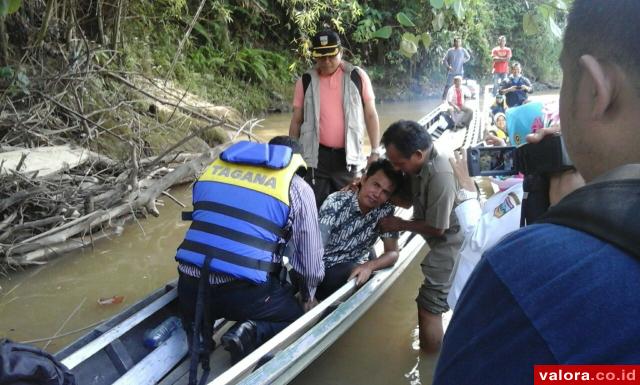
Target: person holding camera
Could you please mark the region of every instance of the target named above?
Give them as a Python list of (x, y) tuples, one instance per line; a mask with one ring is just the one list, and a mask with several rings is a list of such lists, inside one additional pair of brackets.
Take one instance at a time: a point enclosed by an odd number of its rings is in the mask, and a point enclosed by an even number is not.
[(454, 311), (461, 292), (469, 276), (480, 259), (483, 252), (493, 246), (503, 237), (519, 228), (523, 191), (521, 179), (506, 190), (493, 195), (482, 205), (479, 199), (479, 193), (473, 179), (469, 174), (466, 151), (456, 150), (453, 158), (449, 158), (459, 189), (458, 194), (460, 202), (455, 211), (464, 239), (453, 273), (452, 285), (447, 298), (448, 305)]
[(433, 384), (469, 384), (473, 383), (508, 384), (533, 383), (535, 364), (637, 364), (640, 360), (640, 295), (640, 224), (636, 217), (640, 209), (640, 137), (638, 129), (640, 96), (637, 91), (640, 75), (639, 23), (627, 23), (640, 17), (640, 2), (633, 0), (575, 0), (569, 14), (560, 63), (564, 73), (560, 99), (562, 129), (569, 155), (587, 184), (575, 190), (576, 173), (569, 170), (552, 177), (549, 186), (549, 193), (559, 200), (537, 223), (514, 232), (484, 254), (463, 290), (445, 337)]
[(532, 84), (530, 80), (522, 75), (522, 65), (518, 62), (513, 62), (511, 65), (511, 75), (501, 83), (499, 93), (505, 95), (506, 103), (509, 108), (522, 105), (527, 101), (529, 93), (533, 92)]

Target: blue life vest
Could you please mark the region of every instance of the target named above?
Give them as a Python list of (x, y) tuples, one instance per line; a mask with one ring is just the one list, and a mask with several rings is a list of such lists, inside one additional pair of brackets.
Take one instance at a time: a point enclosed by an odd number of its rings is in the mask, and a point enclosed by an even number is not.
[(233, 145), (223, 152), (203, 173), (193, 187), (193, 202), (194, 210), (191, 216), (193, 222), (176, 254), (176, 260), (202, 268), (207, 255), (212, 257), (209, 267), (210, 271), (223, 273), (258, 283), (265, 282), (269, 273), (279, 270), (281, 264), (272, 262), (274, 255), (279, 254), (283, 239), (287, 238), (285, 231), (290, 209), (289, 192), (290, 184), (298, 168), (307, 166), (301, 156), (293, 153), (288, 146), (262, 144), (243, 141)]

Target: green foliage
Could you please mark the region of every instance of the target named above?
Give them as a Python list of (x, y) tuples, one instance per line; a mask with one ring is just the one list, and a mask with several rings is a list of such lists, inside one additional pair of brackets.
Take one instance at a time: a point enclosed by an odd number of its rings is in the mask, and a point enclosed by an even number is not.
[(492, 41), (497, 40), (497, 36), (504, 35), (508, 38), (507, 45), (512, 48), (513, 59), (523, 63), (525, 75), (534, 79), (555, 82), (559, 81), (560, 71), (557, 62), (561, 47), (560, 34), (566, 22), (567, 2), (560, 0), (539, 0), (531, 3), (529, 8), (525, 2), (515, 2), (511, 0), (496, 0), (491, 3), (492, 12), (495, 18), (491, 31)]
[(381, 28), (374, 32), (373, 37), (375, 38), (388, 39), (391, 35), (393, 31), (391, 26), (385, 26)]
[(179, 16), (187, 7), (187, 0), (157, 0), (157, 5), (163, 9), (165, 14), (168, 15)]
[(400, 45), (399, 52), (405, 56), (405, 57), (410, 58), (417, 53), (418, 47), (416, 36), (410, 33), (404, 33), (401, 40)]
[(534, 12), (528, 12), (523, 15), (523, 30), (526, 36), (531, 36), (535, 35), (538, 31), (540, 27), (538, 24), (536, 17)]
[(435, 9), (441, 9), (445, 5), (445, 1), (443, 0), (430, 0), (430, 5)]
[(21, 0), (0, 0), (0, 17), (9, 15), (16, 12), (20, 8), (21, 4)]
[(396, 20), (404, 27), (414, 27), (416, 26), (407, 15), (403, 12), (400, 12), (396, 14)]
[(28, 95), (30, 94), (29, 88), (30, 80), (28, 76), (22, 68), (15, 69), (10, 66), (0, 67), (0, 88), (6, 88), (8, 95), (12, 96), (16, 96), (21, 94)]
[(416, 84), (432, 86), (440, 83), (446, 74), (440, 61), (455, 36), (463, 37), (463, 46), (471, 51), (472, 59), (465, 67), (465, 72), (476, 78), (488, 77), (491, 69), (490, 52), (499, 34), (506, 35), (515, 57), (525, 65), (525, 75), (551, 81), (558, 76), (557, 55), (567, 2), (562, 0), (390, 0), (327, 0), (322, 2), (315, 0), (209, 0), (197, 22), (173, 69), (168, 75), (179, 42), (193, 17), (198, 1), (164, 0), (149, 2), (133, 0), (130, 13), (145, 15), (124, 26), (131, 31), (126, 36), (138, 36), (128, 40), (125, 61), (127, 67), (160, 77), (170, 76), (196, 92), (216, 101), (249, 111), (265, 108), (273, 92), (283, 94), (288, 102), (295, 76), (311, 64), (309, 55), (310, 37), (324, 27), (333, 28), (341, 34), (348, 55), (347, 59), (365, 66), (376, 84), (407, 88)]
[(13, 76), (13, 71), (12, 67), (8, 66), (4, 66), (6, 67), (0, 67), (0, 79), (4, 79), (3, 80), (7, 79), (11, 79)]
[(464, 18), (464, 8), (463, 4), (461, 0), (457, 0), (453, 2), (453, 9), (456, 16), (459, 20), (463, 20)]
[(392, 28), (389, 26), (380, 27), (381, 24), (384, 17), (383, 13), (373, 8), (367, 8), (364, 12), (361, 19), (358, 23), (356, 29), (353, 31), (352, 36), (355, 41), (360, 43), (369, 41), (375, 39), (388, 39), (392, 33)]

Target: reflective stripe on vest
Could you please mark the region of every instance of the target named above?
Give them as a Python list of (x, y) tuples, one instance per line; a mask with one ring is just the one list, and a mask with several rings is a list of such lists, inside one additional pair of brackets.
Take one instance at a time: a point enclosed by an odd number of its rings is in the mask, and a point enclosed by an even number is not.
[[(209, 270), (260, 283), (266, 281), (269, 272), (279, 269), (279, 263), (272, 263), (274, 254), (278, 253), (290, 210), (289, 187), (297, 169), (306, 166), (300, 155), (294, 154), (288, 161), (289, 155), (278, 155), (282, 159), (273, 159), (273, 152), (264, 156), (271, 157), (266, 165), (283, 164), (284, 168), (270, 168), (253, 164), (231, 162), (218, 159), (211, 163), (193, 187), (193, 222), (175, 256), (178, 261), (202, 267), (207, 254), (212, 256)], [(254, 144), (263, 148), (265, 144)]]

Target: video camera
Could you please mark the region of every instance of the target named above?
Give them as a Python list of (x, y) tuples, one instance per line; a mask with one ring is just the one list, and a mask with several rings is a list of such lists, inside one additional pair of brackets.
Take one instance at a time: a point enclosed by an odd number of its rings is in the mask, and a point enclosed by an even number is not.
[(541, 142), (534, 144), (526, 144), (519, 147), (512, 146), (502, 147), (490, 147), (486, 146), (468, 147), (467, 152), (467, 162), (470, 176), (508, 176), (520, 173), (527, 175), (546, 175), (571, 169), (573, 165), (568, 155), (561, 135), (555, 134), (544, 138)]
[(524, 174), (523, 189), (526, 194), (522, 204), (521, 227), (533, 222), (549, 208), (549, 192), (550, 178), (553, 174), (573, 169), (573, 164), (568, 155), (561, 134), (548, 135), (539, 142), (534, 144), (526, 143), (526, 135), (542, 128), (559, 124), (559, 117), (556, 106), (545, 106), (541, 103), (529, 103), (522, 106), (507, 110), (507, 129), (510, 141), (517, 146), (501, 147), (490, 147), (480, 146), (468, 148), (467, 153), (468, 168), (470, 176), (508, 176), (520, 173)]

